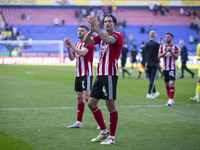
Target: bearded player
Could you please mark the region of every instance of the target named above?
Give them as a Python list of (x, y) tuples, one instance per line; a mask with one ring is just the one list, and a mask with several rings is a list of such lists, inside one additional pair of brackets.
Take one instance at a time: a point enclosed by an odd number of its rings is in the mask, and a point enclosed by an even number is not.
[[(117, 86), (118, 76), (118, 60), (120, 56), (122, 50), (123, 44), (123, 37), (121, 33), (114, 31), (117, 24), (116, 18), (112, 15), (106, 15), (103, 19), (103, 26), (107, 33), (104, 33), (99, 27), (98, 22), (96, 18), (88, 16), (87, 20), (90, 24), (92, 30), (89, 31), (84, 38), (84, 41), (87, 43), (99, 44), (99, 48), (100, 52), (99, 59), (97, 66), (97, 76), (95, 81), (89, 98), (88, 105), (92, 112), (97, 122), (100, 127), (101, 131), (99, 135), (91, 140), (93, 142), (99, 142), (103, 140), (100, 144), (115, 144), (115, 135), (117, 126), (118, 118), (118, 113), (116, 105)], [(100, 99), (104, 99), (108, 110), (110, 115), (110, 134), (108, 131), (105, 124), (102, 113), (99, 107), (98, 108), (98, 103)], [(91, 36), (94, 31), (96, 31), (98, 35), (93, 37)]]
[[(84, 100), (88, 102), (89, 97), (92, 85), (93, 74), (93, 63), (94, 49), (94, 45), (92, 44), (87, 44), (83, 42), (84, 35), (85, 36), (88, 32), (89, 30), (87, 26), (83, 25), (80, 25), (78, 29), (78, 38), (81, 40), (74, 46), (72, 43), (70, 39), (65, 38), (64, 41), (67, 48), (69, 58), (71, 61), (75, 59), (76, 57), (76, 70), (75, 87), (77, 102), (77, 121), (72, 125), (67, 127), (70, 128), (82, 128), (82, 120), (85, 107), (85, 103)], [(73, 50), (73, 52), (71, 52), (70, 48), (74, 49)]]
[(161, 45), (159, 49), (158, 59), (159, 58), (163, 58), (163, 72), (165, 84), (167, 92), (169, 99), (166, 105), (167, 106), (172, 106), (174, 103), (174, 99), (173, 99), (175, 92), (175, 86), (176, 72), (177, 68), (176, 61), (178, 59), (179, 53), (179, 47), (175, 44), (172, 43), (173, 38), (173, 34), (171, 33), (166, 33), (165, 36), (165, 40), (167, 44)]

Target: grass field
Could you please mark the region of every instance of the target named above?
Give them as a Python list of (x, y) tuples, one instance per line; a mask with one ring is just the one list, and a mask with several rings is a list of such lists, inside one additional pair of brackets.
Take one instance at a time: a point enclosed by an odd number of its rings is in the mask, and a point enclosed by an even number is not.
[[(190, 102), (189, 97), (194, 96), (195, 92), (197, 78), (197, 70), (193, 70), (196, 74), (194, 79), (187, 73), (185, 73), (185, 79), (176, 79), (175, 94), (175, 105), (171, 107), (164, 106), (167, 102), (168, 98), (166, 93), (163, 79), (159, 77), (156, 82), (156, 88), (161, 94), (158, 98), (150, 100), (145, 98), (147, 91), (149, 81), (143, 79), (137, 80), (134, 78), (138, 75), (137, 71), (133, 72), (131, 79), (127, 78), (118, 80), (118, 90), (117, 101), (119, 116), (118, 126), (116, 134), (116, 145), (101, 145), (98, 143), (91, 143), (90, 140), (99, 134), (99, 130), (96, 129), (97, 125), (92, 114), (86, 105), (83, 121), (83, 129), (68, 129), (65, 127), (75, 122), (76, 118), (76, 98), (74, 90), (74, 85), (75, 67), (65, 66), (40, 66), (0, 65), (0, 150), (73, 150), (97, 150), (101, 149), (118, 150), (200, 150), (200, 104)], [(109, 114), (105, 107), (105, 101), (100, 101), (99, 106), (101, 107), (108, 129), (109, 127)]]

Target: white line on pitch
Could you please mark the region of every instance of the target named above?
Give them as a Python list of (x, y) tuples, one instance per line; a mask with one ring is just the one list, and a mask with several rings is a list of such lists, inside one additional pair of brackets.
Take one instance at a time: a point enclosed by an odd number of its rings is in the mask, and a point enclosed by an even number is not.
[[(74, 109), (77, 107), (40, 107), (36, 108), (0, 108), (0, 111), (11, 110), (51, 110), (56, 109), (54, 110), (61, 109)], [(129, 106), (117, 106), (117, 108), (138, 108), (153, 107), (167, 107), (164, 105), (131, 105)], [(172, 107), (177, 106), (175, 107), (180, 106), (188, 106), (186, 107), (191, 106), (200, 106), (200, 105), (190, 104), (181, 104), (177, 105), (173, 105)], [(101, 108), (105, 108), (105, 106), (98, 106)]]

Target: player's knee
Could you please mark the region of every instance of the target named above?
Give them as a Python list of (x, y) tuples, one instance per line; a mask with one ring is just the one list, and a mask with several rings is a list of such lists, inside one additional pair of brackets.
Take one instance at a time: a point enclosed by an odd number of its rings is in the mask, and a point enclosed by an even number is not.
[(97, 107), (98, 101), (94, 101), (94, 99), (90, 99), (89, 97), (88, 103), (88, 107), (91, 109), (93, 109)]
[(89, 98), (89, 92), (88, 94), (87, 92), (83, 94), (83, 99), (88, 102)]
[(89, 95), (87, 95), (82, 98), (84, 99), (87, 103), (89, 99)]
[(78, 102), (83, 102), (83, 98), (81, 96), (77, 95), (76, 97)]
[(117, 108), (115, 106), (106, 107), (108, 108), (109, 113), (112, 113), (117, 111)]
[(169, 80), (169, 87), (174, 87), (175, 83), (172, 79), (170, 82)]
[(106, 104), (107, 108), (110, 113), (117, 111), (116, 104), (111, 102), (110, 104), (110, 101), (107, 101)]
[(88, 107), (91, 109), (95, 108), (94, 107), (92, 102), (90, 101), (88, 101)]

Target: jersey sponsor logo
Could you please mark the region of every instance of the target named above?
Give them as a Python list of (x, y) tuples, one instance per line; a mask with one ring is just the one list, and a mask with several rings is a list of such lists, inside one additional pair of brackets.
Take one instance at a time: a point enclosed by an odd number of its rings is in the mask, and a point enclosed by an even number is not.
[(101, 49), (102, 54), (104, 54), (108, 47), (108, 44), (104, 44), (106, 43), (102, 44)]

